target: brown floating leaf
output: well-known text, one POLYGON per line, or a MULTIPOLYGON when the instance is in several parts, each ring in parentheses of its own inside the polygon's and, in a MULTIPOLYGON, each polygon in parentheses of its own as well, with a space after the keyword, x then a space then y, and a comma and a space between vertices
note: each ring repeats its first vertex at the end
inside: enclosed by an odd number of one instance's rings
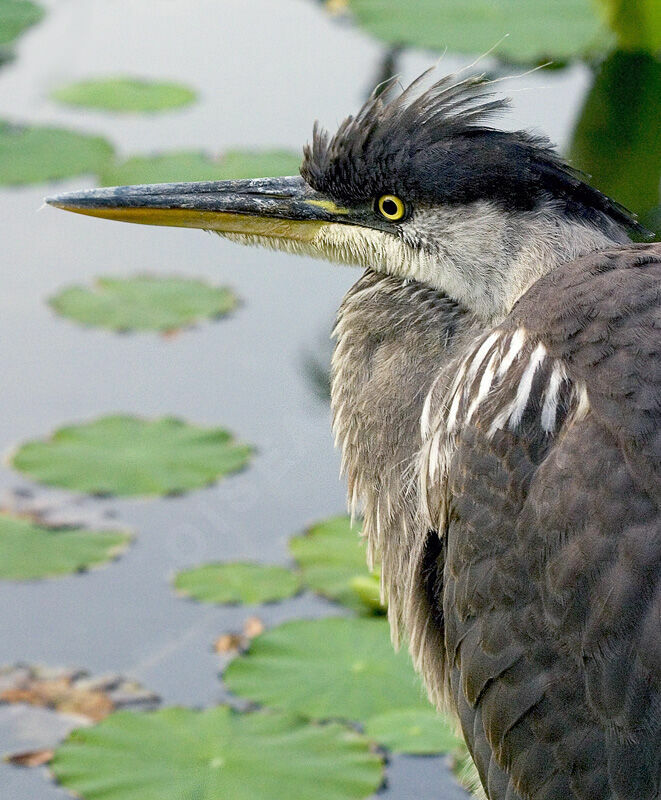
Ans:
POLYGON ((255 616, 251 616, 244 621, 243 632, 244 634, 249 640, 259 635, 264 632, 265 628, 264 624, 261 619, 255 616))
POLYGON ((246 637, 241 634, 231 633, 220 635, 214 644, 214 649, 216 653, 221 654, 235 653, 246 649, 248 644, 246 637))
POLYGON ((91 691, 78 688, 72 683, 66 679, 40 680, 32 681, 25 686, 6 690, 0 693, 0 702, 11 703, 23 703, 52 709, 64 713, 78 714, 88 718, 93 721, 99 721, 115 710, 115 705, 106 695, 99 691, 91 691))
POLYGON ((214 648, 215 652, 222 655, 240 653, 246 651, 251 640, 264 632, 265 628, 264 624, 261 619, 255 616, 250 616, 244 622, 242 633, 235 632, 222 634, 214 643, 214 648))
POLYGON ((27 767, 37 767, 42 766, 50 762, 54 755, 54 750, 49 749, 28 751, 12 754, 6 757, 6 761, 16 766, 27 767))
POLYGON ((87 673, 73 670, 18 666, 0 668, 0 703, 22 703, 50 709, 58 712, 79 715, 97 723, 115 710, 129 707, 142 708, 153 708, 160 701, 156 695, 145 690, 137 684, 115 675, 90 678, 87 673))

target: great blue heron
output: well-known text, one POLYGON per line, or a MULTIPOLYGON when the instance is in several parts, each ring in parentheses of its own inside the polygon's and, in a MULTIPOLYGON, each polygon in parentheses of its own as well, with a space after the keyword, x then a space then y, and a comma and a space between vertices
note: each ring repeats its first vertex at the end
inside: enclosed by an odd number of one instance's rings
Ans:
POLYGON ((483 77, 447 77, 428 87, 421 78, 394 98, 373 97, 331 137, 316 127, 311 145, 305 148, 300 177, 98 189, 50 198, 49 203, 75 212, 125 221, 216 230, 231 239, 362 266, 366 270, 344 299, 337 318, 332 376, 333 426, 342 449, 351 507, 362 504, 370 555, 379 555, 394 640, 404 635, 434 702, 454 708, 489 800, 651 800, 660 798, 661 742, 661 245, 632 243, 627 234, 641 230, 630 213, 586 183, 541 137, 490 128, 489 117, 503 106, 483 77))

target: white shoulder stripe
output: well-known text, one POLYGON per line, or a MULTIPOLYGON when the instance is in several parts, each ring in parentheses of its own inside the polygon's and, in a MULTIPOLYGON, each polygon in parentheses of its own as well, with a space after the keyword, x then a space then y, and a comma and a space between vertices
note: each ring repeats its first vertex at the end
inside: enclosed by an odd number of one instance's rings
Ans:
POLYGON ((464 358, 455 365, 455 374, 448 388, 446 383, 435 381, 424 404, 422 448, 419 455, 418 474, 422 513, 427 525, 437 530, 444 530, 447 498, 445 494, 453 457, 462 446, 461 434, 466 427, 473 426, 491 440, 500 431, 516 436, 531 436, 542 444, 558 434, 559 430, 584 418, 591 408, 585 384, 571 379, 562 360, 551 357, 544 343, 530 338, 524 327, 512 331, 495 330, 475 343, 464 358), (524 417, 526 421, 526 431, 521 431, 524 417))
POLYGON ((469 422, 475 411, 487 396, 495 376, 495 364, 499 352, 494 351, 483 373, 478 390, 468 409, 465 419, 465 423, 469 422))
POLYGON ((548 433, 552 432, 555 428, 557 413, 557 409, 561 385, 567 379, 565 367, 559 360, 556 360, 554 365, 544 397, 544 401, 541 416, 541 422, 543 430, 548 433))
POLYGON ((448 432, 452 432, 454 430, 457 420, 459 405, 462 398, 462 393, 458 388, 452 397, 446 424, 448 432))
POLYGON ((498 368, 497 377, 500 379, 506 374, 519 354, 526 340, 526 333, 524 328, 518 328, 511 338, 510 346, 507 352, 504 356, 498 368))
POLYGON ((590 409, 590 403, 586 385, 582 383, 575 386, 575 394, 577 398, 577 406, 574 415, 574 420, 577 421, 584 419, 590 409))
POLYGON ((514 430, 519 426, 528 403, 534 377, 536 372, 543 362, 547 354, 545 346, 540 342, 532 353, 519 383, 509 422, 510 429, 514 430))
POLYGON ((487 337, 477 351, 473 358, 467 374, 467 380, 471 381, 474 378, 492 346, 498 339, 500 335, 499 331, 494 331, 487 337))

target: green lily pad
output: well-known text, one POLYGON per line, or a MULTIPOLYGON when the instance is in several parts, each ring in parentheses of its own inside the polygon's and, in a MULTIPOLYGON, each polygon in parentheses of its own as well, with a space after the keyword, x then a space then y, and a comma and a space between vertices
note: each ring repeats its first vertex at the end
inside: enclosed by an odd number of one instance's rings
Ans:
POLYGON ((320 620, 289 622, 267 631, 253 640, 247 653, 231 662, 224 675, 225 682, 232 692, 266 706, 295 712, 316 719, 342 718, 352 720, 364 720, 387 711, 415 708, 428 709, 420 681, 414 672, 408 654, 404 652, 395 653, 391 644, 388 624, 384 619, 364 618, 328 618, 320 620))
POLYGON ((253 605, 286 599, 296 594, 301 588, 300 576, 284 567, 251 563, 218 563, 205 565, 178 573, 174 583, 175 589, 182 594, 202 602, 224 604, 248 604, 253 605))
POLYGON ((298 174, 301 160, 299 155, 286 151, 275 150, 261 152, 239 151, 229 151, 216 159, 199 151, 165 153, 151 156, 137 156, 122 162, 107 165, 100 175, 100 182, 104 185, 120 185, 184 181, 220 180, 298 174))
POLYGON ((112 156, 113 148, 104 138, 79 133, 65 129, 35 126, 31 127, 11 125, 5 121, 0 121, 0 184, 23 184, 50 181, 90 173, 98 173, 112 156))
POLYGON ((661 233, 657 209, 661 203, 661 75, 661 61, 642 53, 617 52, 607 59, 602 65, 586 101, 574 134, 570 152, 573 163, 592 176, 591 182, 601 190, 638 214, 642 223, 661 233))
POLYGON ((126 415, 113 415, 79 425, 59 429, 49 439, 27 442, 12 457, 12 466, 42 483, 86 493, 121 495, 159 495, 184 491, 208 485, 222 476, 240 469, 246 465, 252 452, 251 446, 237 443, 229 432, 221 428, 201 428, 172 417, 148 420, 126 415))
POLYGON ((128 545, 130 534, 119 531, 93 531, 81 529, 50 528, 35 524, 27 519, 0 512, 0 579, 19 580, 37 579, 73 573, 109 561, 128 545))
POLYGON ((653 55, 661 52, 661 3, 657 0, 600 0, 608 18, 611 27, 617 34, 619 46, 626 50, 643 50, 653 55))
POLYGON ((130 278, 98 278, 92 288, 76 286, 65 289, 49 300, 52 308, 61 315, 86 325, 103 327, 118 331, 131 330, 153 330, 160 331, 175 330, 189 325, 202 318, 217 317, 225 314, 236 308, 237 300, 233 293, 226 288, 214 287, 200 281, 181 278, 167 278, 144 275, 130 278))
POLYGON ((0 0, 0 45, 9 44, 30 27, 41 20, 45 12, 40 6, 28 0, 0 0))
POLYGON ((455 732, 455 723, 445 715, 430 709, 405 709, 387 712, 371 718, 365 724, 365 733, 381 745, 394 752, 419 755, 453 752, 462 742, 455 732))
POLYGON ((289 543, 290 551, 301 571, 305 584, 321 595, 337 601, 359 611, 374 609, 373 603, 365 603, 361 592, 364 588, 360 583, 356 586, 355 579, 370 578, 366 565, 365 545, 359 534, 359 530, 351 527, 351 519, 347 516, 338 516, 314 525, 303 534, 292 538, 289 543))
POLYGON ((377 789, 382 779, 382 762, 370 749, 365 739, 340 725, 314 725, 288 715, 261 713, 240 714, 222 706, 204 711, 172 708, 146 713, 119 712, 108 717, 96 727, 76 730, 56 752, 51 768, 59 782, 70 791, 88 800, 214 800, 224 798, 236 800, 281 800, 285 798, 314 798, 318 800, 349 800, 367 797, 377 789))
POLYGON ((348 5, 358 23, 374 36, 392 45, 409 45, 436 50, 477 54, 484 53, 494 48, 494 53, 509 61, 537 63, 551 59, 563 61, 606 50, 613 38, 595 11, 591 0, 558 0, 552 3, 541 0, 419 0, 413 6, 398 0, 348 0, 348 5))
POLYGON ((374 574, 368 574, 361 576, 357 576, 351 579, 350 586, 365 607, 373 612, 382 614, 386 612, 386 607, 381 603, 380 580, 379 576, 374 574))
POLYGON ((158 82, 125 77, 112 77, 101 79, 83 81, 59 88, 52 92, 52 97, 59 102, 69 105, 92 109, 119 112, 152 112, 173 109, 188 105, 196 99, 196 93, 188 87, 173 83, 158 82))

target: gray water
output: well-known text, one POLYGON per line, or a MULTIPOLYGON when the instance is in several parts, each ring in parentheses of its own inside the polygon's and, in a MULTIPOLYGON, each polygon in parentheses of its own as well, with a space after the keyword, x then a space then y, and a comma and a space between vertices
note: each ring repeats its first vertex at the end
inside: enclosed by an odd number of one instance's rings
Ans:
MULTIPOLYGON (((206 561, 242 559, 287 563, 286 540, 312 521, 344 510, 344 490, 330 434, 328 405, 318 395, 303 365, 326 339, 336 307, 358 273, 347 268, 237 246, 202 232, 120 225, 40 208, 47 186, 0 190, 0 218, 3 264, 0 298, 0 352, 3 377, 0 446, 6 453, 18 442, 46 434, 62 424, 120 411, 147 416, 178 415, 198 424, 225 425, 260 451, 249 470, 202 491, 167 500, 95 500, 136 532, 134 543, 119 561, 87 574, 40 582, 0 583, 0 665, 22 661, 122 673, 161 695, 164 704, 210 705, 224 698, 212 642, 222 632, 238 629, 254 609, 200 606, 174 597, 169 581, 177 570, 206 561), (165 339, 152 335, 117 335, 81 328, 52 314, 45 299, 68 283, 86 283, 101 275, 127 275, 147 271, 198 277, 234 287, 244 303, 233 316, 165 339)), ((0 118, 56 124, 106 135, 123 155, 178 148, 279 147, 298 149, 309 137, 315 117, 332 128, 361 103, 379 72, 384 48, 361 32, 328 19, 319 6, 306 0, 139 0, 49 0, 46 20, 21 40, 16 60, 0 71, 0 118), (200 102, 185 111, 151 116, 117 116, 63 109, 47 99, 49 88, 78 79, 117 73, 176 80, 200 89, 200 102)), ((565 146, 590 78, 584 66, 530 75, 506 84, 514 100, 513 114, 502 124, 538 128, 565 146)), ((388 788, 379 796, 393 800, 463 797, 440 758, 394 758, 387 768, 388 788)), ((24 770, 0 764, 0 800, 49 800, 66 794, 44 780, 44 770, 24 770)), ((42 745, 41 726, 48 714, 26 717, 0 707, 0 753, 42 745)), ((339 608, 307 595, 258 611, 268 625, 287 619, 342 613, 339 608)), ((404 82, 435 61, 438 56, 411 51, 399 61, 404 82)), ((0 488, 13 489, 31 485, 5 466, 0 469, 0 488)), ((93 185, 89 179, 58 183, 57 192, 93 185)), ((447 56, 441 68, 448 71, 470 61, 447 56)))

